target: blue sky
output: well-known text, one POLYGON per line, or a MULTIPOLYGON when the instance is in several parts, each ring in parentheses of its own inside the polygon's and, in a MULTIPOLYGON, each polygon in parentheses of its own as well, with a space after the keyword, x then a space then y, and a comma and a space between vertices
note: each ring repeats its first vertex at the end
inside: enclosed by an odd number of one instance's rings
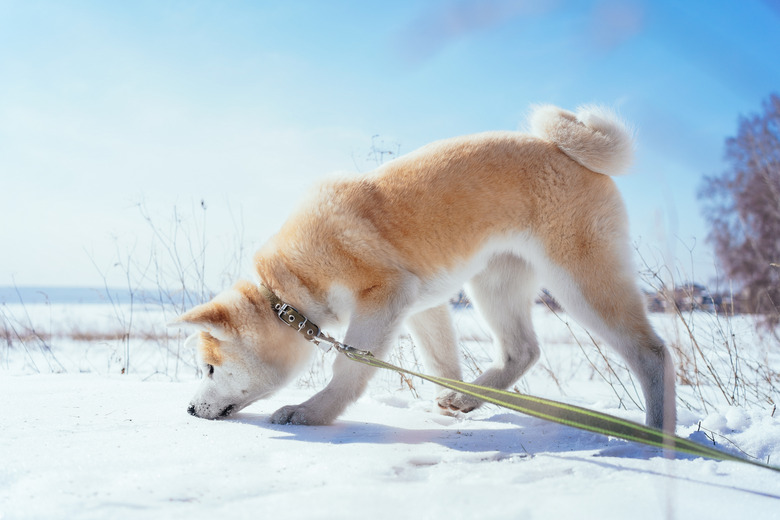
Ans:
POLYGON ((131 2, 0 0, 0 281, 0 285, 100 285, 104 274, 112 285, 124 284, 122 269, 113 265, 121 257, 150 258, 151 231, 138 206, 160 227, 171 226, 173 211, 206 241, 211 286, 224 286, 223 268, 236 254, 234 234, 243 232, 245 272, 253 249, 274 233, 309 184, 333 170, 370 170, 372 136, 403 153, 436 139, 487 130, 522 128, 529 104, 552 103, 571 109, 585 103, 613 105, 637 130, 637 157, 633 174, 618 181, 629 209, 632 237, 651 265, 664 264, 682 278, 710 279, 715 270, 696 193, 703 175, 721 172, 724 139, 735 133, 739 116, 759 112, 763 100, 780 89, 780 6, 756 0, 725 2, 610 1, 262 2, 139 1, 131 2), (205 226, 200 200, 207 201, 205 226))

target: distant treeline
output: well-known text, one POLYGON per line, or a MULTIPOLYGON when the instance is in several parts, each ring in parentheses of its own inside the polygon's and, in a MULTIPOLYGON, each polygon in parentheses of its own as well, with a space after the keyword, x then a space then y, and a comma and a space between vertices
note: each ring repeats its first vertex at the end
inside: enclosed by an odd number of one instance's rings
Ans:
MULTIPOLYGON (((134 303, 158 303, 162 300, 159 291, 153 290, 139 290, 131 291, 127 289, 115 288, 59 287, 0 286, 0 304, 81 304, 134 303)), ((162 299, 166 301, 171 298, 181 301, 181 293, 176 294, 166 293, 162 299)))

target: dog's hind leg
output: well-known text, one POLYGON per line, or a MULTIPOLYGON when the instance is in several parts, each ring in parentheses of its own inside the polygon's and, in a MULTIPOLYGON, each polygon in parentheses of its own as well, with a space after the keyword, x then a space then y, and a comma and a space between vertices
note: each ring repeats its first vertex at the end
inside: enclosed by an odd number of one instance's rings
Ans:
POLYGON ((556 266, 551 262, 541 269, 544 284, 561 304, 579 323, 608 343, 621 355, 639 382, 643 392, 646 406, 646 425, 673 430, 675 425, 675 373, 670 353, 650 325, 642 295, 636 284, 634 272, 628 260, 628 255, 613 250, 597 251, 593 248, 587 261, 570 262, 566 269, 556 266))
MULTIPOLYGON (((434 375, 457 380, 461 380, 461 371, 458 347, 448 303, 416 313, 407 319, 406 325, 416 346, 420 348, 424 364, 434 375)), ((437 397, 441 397, 449 391, 441 388, 437 393, 437 397)))
MULTIPOLYGON (((538 290, 534 272, 530 265, 520 257, 510 254, 502 254, 491 259, 485 269, 474 277, 466 286, 473 303, 493 333, 496 356, 492 365, 473 382, 479 385, 503 389, 508 387, 518 380, 538 359, 540 352, 531 319, 531 309, 538 290)), ((455 392, 449 392, 439 399, 439 407, 467 412, 479 406, 483 402, 476 398, 455 392)))

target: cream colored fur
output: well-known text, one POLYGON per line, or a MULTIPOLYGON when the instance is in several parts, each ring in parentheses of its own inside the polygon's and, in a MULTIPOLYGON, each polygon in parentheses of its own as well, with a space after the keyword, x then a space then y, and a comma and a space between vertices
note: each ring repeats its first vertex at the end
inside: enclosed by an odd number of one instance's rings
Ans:
POLYGON ((608 108, 591 105, 581 106, 575 114, 551 105, 537 107, 530 119, 531 134, 551 141, 574 160, 595 172, 610 175, 621 175, 627 173, 633 159, 633 132, 608 108))
MULTIPOLYGON (((644 389, 647 424, 674 428, 674 373, 670 355, 650 326, 630 258, 625 207, 610 176, 626 172, 633 148, 631 131, 608 111, 590 107, 573 114, 547 105, 536 109, 530 119, 532 133, 494 132, 455 138, 430 144, 360 177, 329 179, 315 188, 279 231, 254 257, 258 280, 324 328, 341 324, 347 327, 345 343, 385 356, 405 321, 431 372, 458 379, 462 373, 446 300, 464 284, 494 333, 497 354, 494 363, 475 382, 498 388, 510 387, 540 356, 531 320, 531 309, 540 285, 549 289, 571 315, 614 347, 625 359, 644 389)), ((200 327, 199 352, 206 376, 188 411, 205 419, 227 416, 279 388, 304 365, 312 348, 274 316, 254 285, 242 282, 217 298, 184 314, 179 321, 200 327)), ((338 355, 330 384, 304 403, 281 408, 270 417, 276 423, 329 424, 363 392, 373 370, 338 355)), ((436 399, 443 410, 470 411, 481 403, 471 398, 443 390, 436 399)))

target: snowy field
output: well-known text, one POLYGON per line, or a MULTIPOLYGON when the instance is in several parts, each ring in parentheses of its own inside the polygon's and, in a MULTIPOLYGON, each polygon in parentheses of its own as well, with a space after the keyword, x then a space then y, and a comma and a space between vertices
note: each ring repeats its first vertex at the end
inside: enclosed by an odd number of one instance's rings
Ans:
MULTIPOLYGON (((682 456, 671 460, 658 450, 571 429, 490 406, 454 418, 432 411, 433 386, 415 379, 406 381, 393 372, 378 373, 366 394, 330 427, 273 426, 267 419, 279 407, 305 400, 326 382, 332 353, 317 356, 295 384, 268 400, 258 402, 228 420, 208 421, 189 416, 185 410, 198 382, 192 354, 181 347, 184 334, 164 328, 173 311, 96 305, 3 305, 0 342, 0 520, 23 518, 420 518, 538 519, 559 518, 639 519, 674 518, 780 518, 780 474, 747 465, 682 456)), ((654 315, 654 325, 681 358, 677 434, 776 463, 780 463, 780 412, 774 412, 780 355, 777 345, 755 334, 748 318, 721 319, 697 313, 686 315, 686 323, 670 315, 654 315)), ((535 368, 517 386, 518 390, 642 421, 641 400, 618 359, 607 357, 582 330, 540 305, 534 314, 543 356, 535 368)), ((489 363, 490 335, 470 309, 455 311, 468 379, 489 363)), ((407 337, 402 336, 391 361, 421 369, 407 337)))

